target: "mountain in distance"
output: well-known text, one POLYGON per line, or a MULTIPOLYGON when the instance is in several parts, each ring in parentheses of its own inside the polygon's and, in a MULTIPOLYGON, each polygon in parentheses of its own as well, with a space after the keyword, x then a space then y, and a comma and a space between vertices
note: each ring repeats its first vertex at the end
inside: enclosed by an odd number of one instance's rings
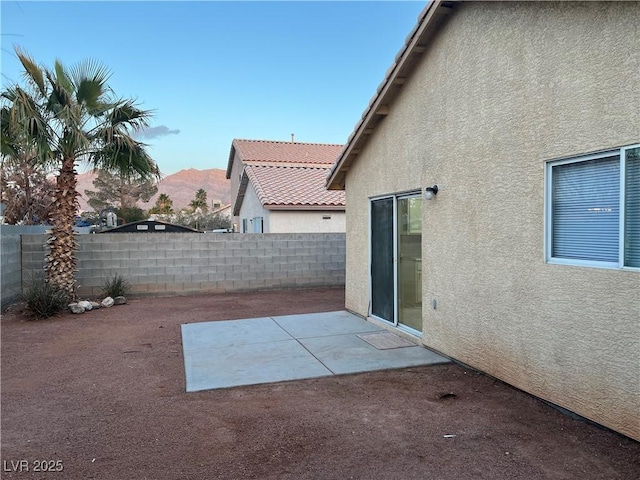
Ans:
MULTIPOLYGON (((221 202, 222 206, 230 203, 230 182, 226 178, 226 171, 221 169, 212 169, 200 170, 188 168, 162 178, 158 185, 158 193, 147 203, 139 202, 138 206, 146 211, 153 207, 159 194, 166 193, 173 201, 174 210, 178 211, 183 208, 187 208, 189 204, 195 197, 196 191, 202 188, 207 192, 207 199, 210 210, 212 201, 221 202)), ((87 203, 88 197, 84 194, 85 190, 95 190, 93 182, 97 175, 90 172, 78 174, 77 192, 81 194, 78 198, 81 211, 94 211, 87 203)))

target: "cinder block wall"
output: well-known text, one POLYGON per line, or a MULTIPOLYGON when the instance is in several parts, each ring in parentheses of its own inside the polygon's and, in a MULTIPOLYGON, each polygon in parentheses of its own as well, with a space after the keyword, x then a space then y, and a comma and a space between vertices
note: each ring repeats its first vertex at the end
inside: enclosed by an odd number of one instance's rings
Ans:
POLYGON ((21 237, 17 234, 12 234, 8 235, 3 233, 0 237, 0 266, 1 286, 0 291, 1 295, 0 302, 0 309, 3 310, 20 296, 22 277, 21 266, 21 237))
MULTIPOLYGON (((133 295, 150 296, 199 294, 317 286, 343 286, 345 281, 345 233, 277 234, 116 233, 106 234, 78 235, 78 292, 81 297, 95 297, 100 295, 103 281, 117 273, 125 277, 131 283, 133 295)), ((45 235, 23 235, 22 240, 22 268, 25 279, 29 273, 41 270, 44 264, 45 235)))

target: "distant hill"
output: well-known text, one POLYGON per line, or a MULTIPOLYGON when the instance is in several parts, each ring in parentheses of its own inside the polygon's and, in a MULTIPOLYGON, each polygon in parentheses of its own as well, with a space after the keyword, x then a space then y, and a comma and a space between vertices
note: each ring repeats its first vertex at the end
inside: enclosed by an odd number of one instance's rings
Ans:
MULTIPOLYGON (((149 203, 139 203, 140 207, 147 210, 153 206, 159 194, 166 193, 173 201, 174 209, 186 208, 195 196, 195 192, 201 188, 207 192, 207 197, 209 204, 213 200, 219 201, 223 204, 230 204, 230 182, 225 177, 227 171, 220 169, 212 169, 200 170, 189 168, 164 177, 158 184, 158 192, 149 203)), ((85 190, 96 190, 92 183, 96 176, 92 173, 83 173, 78 175, 78 182, 77 191, 82 195, 78 198, 82 211, 94 211, 88 204, 85 190)))

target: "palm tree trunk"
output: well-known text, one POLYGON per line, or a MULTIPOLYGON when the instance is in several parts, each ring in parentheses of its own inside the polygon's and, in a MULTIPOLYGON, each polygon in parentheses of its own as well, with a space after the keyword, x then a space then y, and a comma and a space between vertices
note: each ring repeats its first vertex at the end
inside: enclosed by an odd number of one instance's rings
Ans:
POLYGON ((47 242, 50 250, 47 256, 46 275, 47 282, 67 292, 71 299, 75 298, 75 280, 76 264, 75 253, 77 245, 73 228, 74 220, 77 208, 77 194, 76 190, 77 180, 75 168, 75 162, 73 158, 68 158, 63 161, 57 180, 53 210, 55 214, 50 218, 52 226, 52 234, 47 242))

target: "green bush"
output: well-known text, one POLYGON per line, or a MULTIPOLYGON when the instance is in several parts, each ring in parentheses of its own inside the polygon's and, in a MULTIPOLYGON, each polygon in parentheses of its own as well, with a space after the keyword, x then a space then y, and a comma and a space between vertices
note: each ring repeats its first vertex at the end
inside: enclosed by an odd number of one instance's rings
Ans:
POLYGON ((115 274, 114 276, 103 280, 102 289, 104 296, 108 296, 113 298, 119 296, 126 296, 129 292, 131 287, 129 282, 124 277, 119 274, 115 274))
POLYGON ((145 212, 145 211, 138 207, 126 207, 124 208, 118 208, 114 210, 118 218, 123 220, 124 224, 144 220, 149 219, 149 214, 145 212))
POLYGON ((59 313, 67 308, 69 301, 69 297, 66 291, 60 289, 46 282, 42 276, 34 276, 29 280, 24 289, 22 294, 22 298, 29 310, 35 314, 37 319, 48 318, 59 313))

